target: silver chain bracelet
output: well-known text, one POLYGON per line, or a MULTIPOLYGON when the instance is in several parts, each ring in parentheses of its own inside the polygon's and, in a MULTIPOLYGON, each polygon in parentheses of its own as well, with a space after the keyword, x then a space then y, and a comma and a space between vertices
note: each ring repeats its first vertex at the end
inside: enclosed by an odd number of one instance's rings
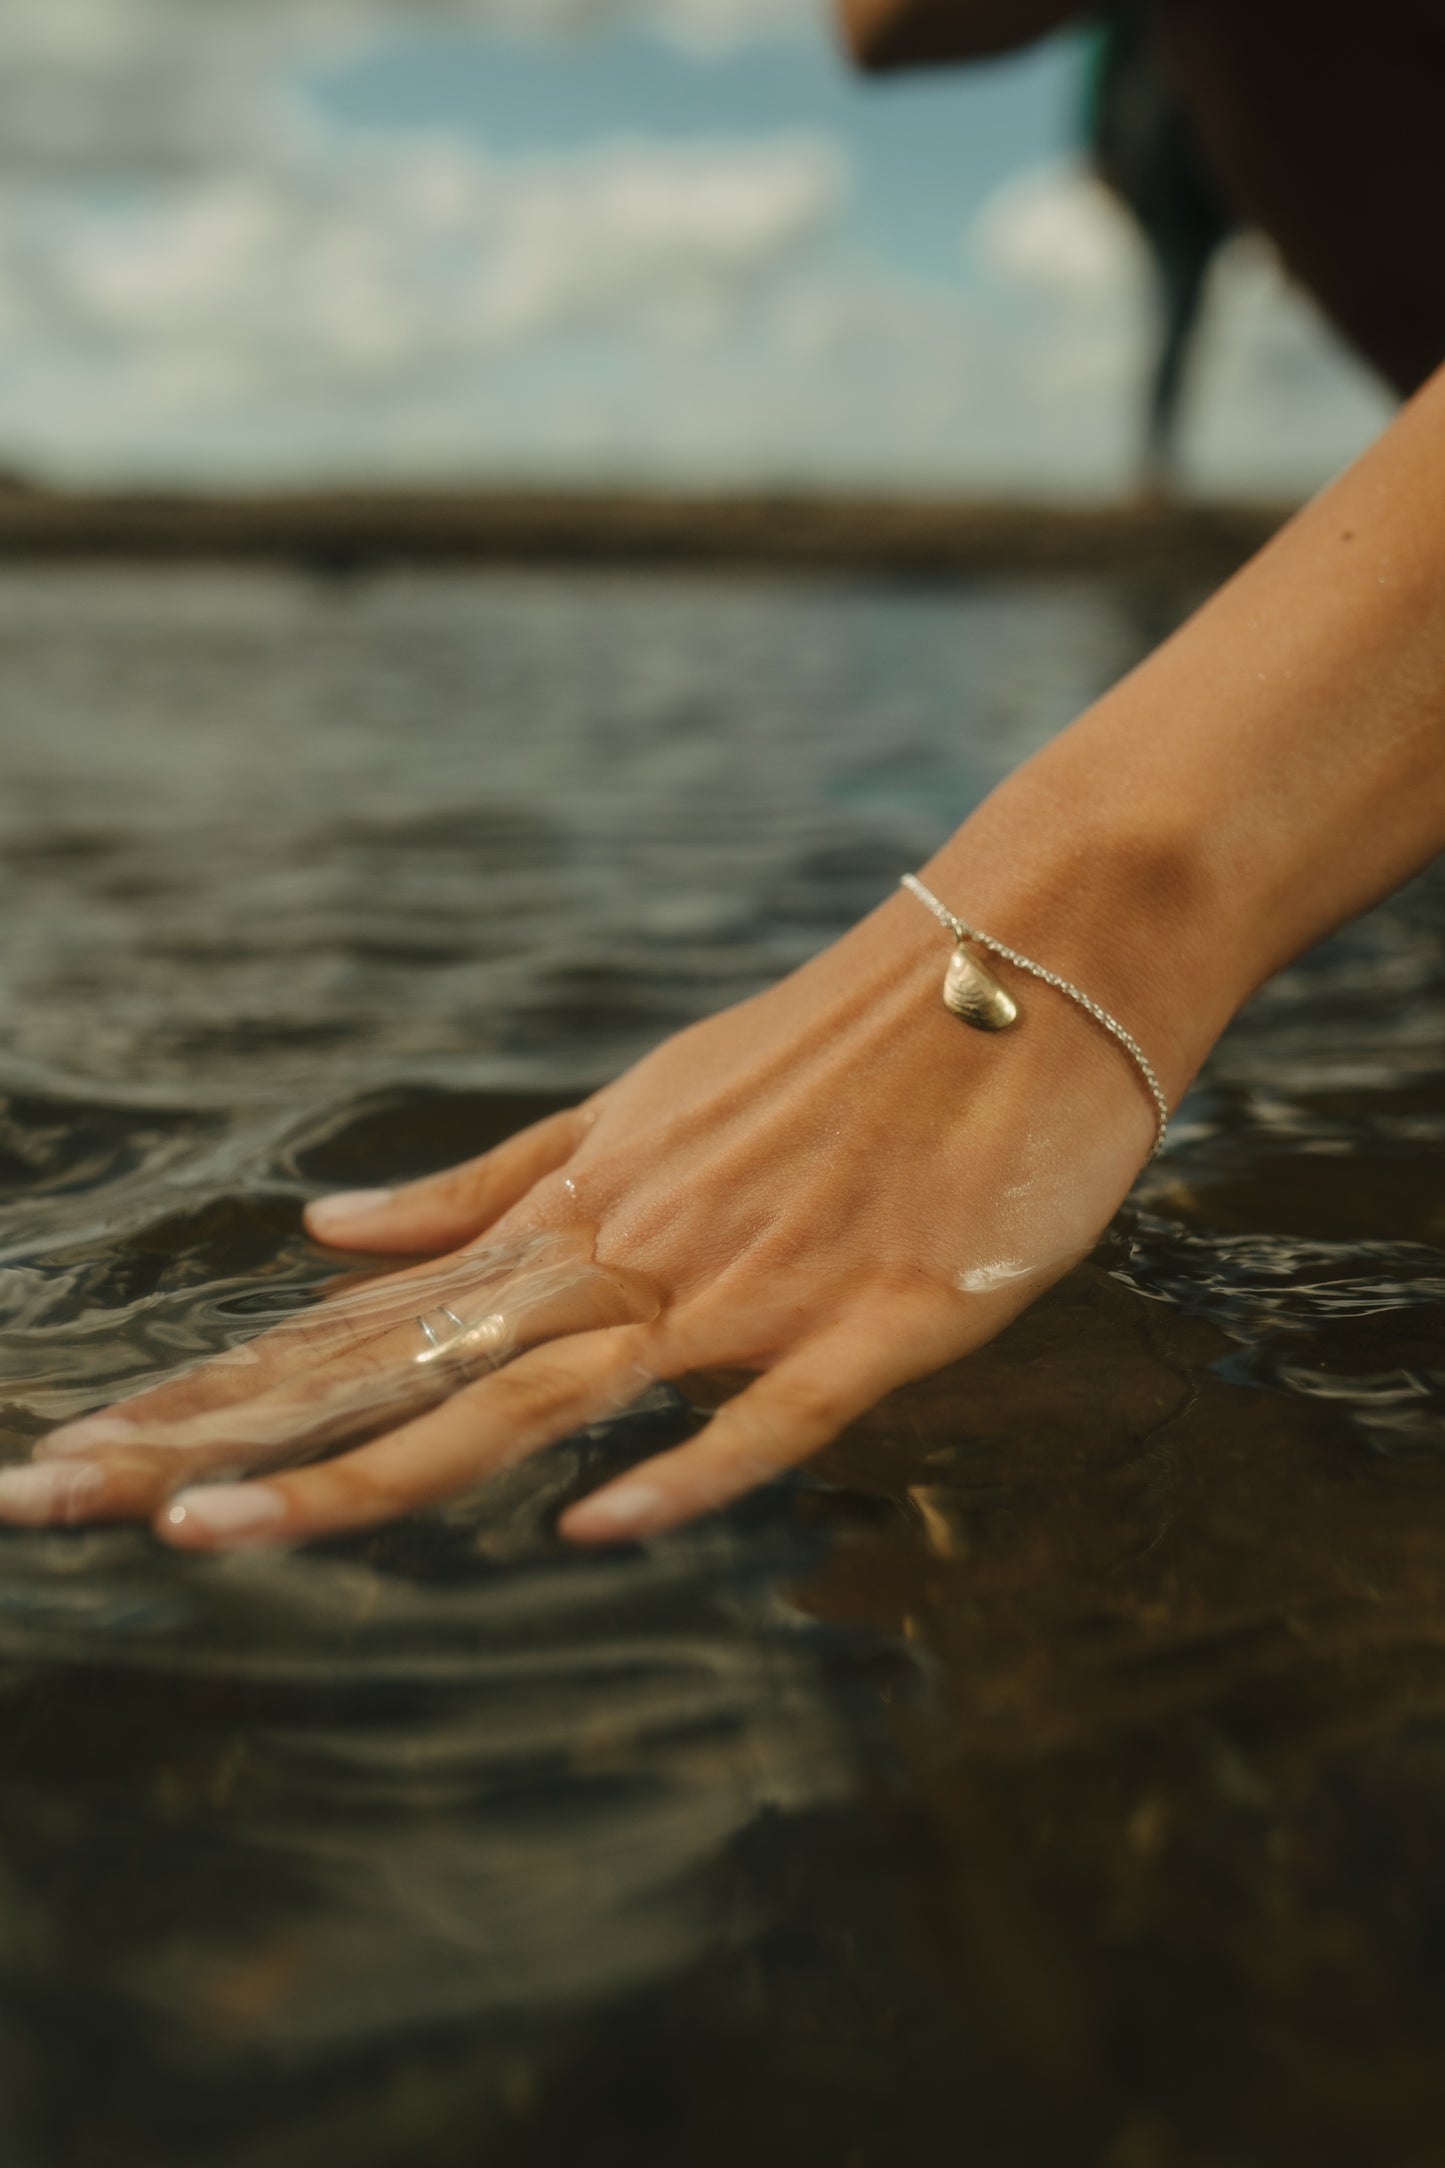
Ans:
POLYGON ((918 899, 954 937, 955 949, 944 981, 943 998, 949 1009, 977 1028, 988 1030, 1006 1029, 1017 1017, 1017 1007, 1004 988, 967 953, 966 943, 983 949, 1059 991, 1100 1025, 1129 1055, 1148 1089, 1155 1111, 1156 1133, 1151 1159, 1161 1151, 1168 1131, 1169 1107, 1151 1063, 1131 1033, 1080 988, 997 939, 960 920, 912 873, 903 875, 899 884, 918 899))

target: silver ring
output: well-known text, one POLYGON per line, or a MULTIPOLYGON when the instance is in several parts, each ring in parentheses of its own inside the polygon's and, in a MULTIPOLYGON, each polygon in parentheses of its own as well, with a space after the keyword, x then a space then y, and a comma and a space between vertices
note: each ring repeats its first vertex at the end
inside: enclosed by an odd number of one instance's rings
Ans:
POLYGON ((429 1366, 436 1363, 451 1363, 466 1376, 493 1369, 504 1358, 509 1335, 505 1318, 500 1312, 491 1313, 475 1324, 469 1326, 451 1307, 443 1305, 431 1312, 417 1314, 414 1321, 428 1345, 412 1359, 416 1364, 429 1366), (439 1333, 435 1320, 444 1320, 449 1330, 439 1333))
MULTIPOLYGON (((418 1314, 415 1321, 427 1342, 431 1353, 440 1352, 446 1343, 438 1335, 429 1315, 418 1314)), ((441 1306, 433 1315, 446 1319, 452 1326, 456 1335, 462 1335, 466 1330, 465 1325, 453 1310, 446 1306, 441 1306)))

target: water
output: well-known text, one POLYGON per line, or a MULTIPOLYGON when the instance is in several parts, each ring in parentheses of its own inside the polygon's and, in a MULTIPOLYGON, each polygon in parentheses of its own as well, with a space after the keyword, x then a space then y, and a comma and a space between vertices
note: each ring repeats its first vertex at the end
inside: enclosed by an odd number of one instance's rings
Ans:
MULTIPOLYGON (((574 1556, 549 1531, 557 1504, 693 1419, 678 1402, 568 1444, 461 1506, 296 1556, 184 1557, 133 1530, 0 1535, 0 2147, 4 2168, 421 2168, 978 2162, 981 2168, 1435 2168, 1445 2094, 1445 950, 1439 880, 1428 878, 1285 975, 1234 1029, 1101 1249, 990 1350, 890 1401, 797 1480, 635 1556, 574 1556)), ((1002 773, 1158 637, 1193 598, 1095 581, 944 587, 457 573, 360 579, 79 569, 0 574, 0 1433, 17 1455, 43 1427, 253 1332, 326 1281, 297 1209, 317 1187, 389 1179, 466 1155, 607 1075, 670 1028, 774 977, 860 913, 1002 773)))

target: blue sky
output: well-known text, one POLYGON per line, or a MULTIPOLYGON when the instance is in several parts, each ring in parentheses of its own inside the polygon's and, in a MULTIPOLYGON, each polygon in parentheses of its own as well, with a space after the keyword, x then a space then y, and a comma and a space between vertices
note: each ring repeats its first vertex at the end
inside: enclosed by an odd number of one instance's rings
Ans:
MULTIPOLYGON (((1131 483, 1149 298, 1137 241, 1076 155, 1083 48, 1065 39, 981 68, 882 83, 854 78, 808 0, 56 0, 30 0, 0 21, 0 463, 83 482, 520 481, 1110 493, 1131 483)), ((1379 425, 1386 404, 1251 243, 1220 264, 1188 439, 1188 472, 1201 490, 1306 489, 1322 479, 1379 425)))
POLYGON ((830 136, 844 148, 852 179, 848 238, 901 273, 955 287, 968 270, 959 239, 969 220, 1007 177, 1055 160, 1077 134, 1082 52, 1076 39, 1057 39, 981 68, 868 80, 855 75, 816 24, 800 24, 793 34, 701 53, 651 28, 626 24, 607 35, 547 41, 446 30, 394 35, 306 75, 306 88, 337 122, 383 130, 451 130, 502 157, 564 156, 621 135, 675 141, 758 141, 808 129, 830 136))

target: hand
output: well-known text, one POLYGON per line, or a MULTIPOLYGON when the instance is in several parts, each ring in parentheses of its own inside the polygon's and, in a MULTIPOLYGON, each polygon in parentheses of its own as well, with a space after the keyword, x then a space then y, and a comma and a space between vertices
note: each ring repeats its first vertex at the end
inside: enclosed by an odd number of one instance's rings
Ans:
POLYGON ((42 1440, 35 1465, 0 1476, 0 1515, 27 1522, 151 1517, 165 1541, 195 1548, 308 1537, 367 1526, 471 1489, 498 1469, 635 1400, 652 1380, 719 1368, 760 1372, 691 1439, 570 1507, 560 1529, 579 1544, 649 1536, 717 1506, 804 1459, 895 1386, 978 1347, 1094 1243, 1150 1148, 1151 1108, 1127 1059, 1060 995, 1021 985, 1021 1022, 997 1037, 974 1033, 940 1004, 948 941, 911 899, 898 898, 776 988, 673 1037, 583 1106, 540 1123, 475 1161, 391 1192, 334 1197, 308 1209, 309 1231, 352 1252, 424 1253, 431 1262, 383 1277, 163 1386, 42 1440), (309 1466, 287 1465, 378 1427, 383 1433, 309 1466))
MULTIPOLYGON (((1154 1122, 1142 1083, 1118 1047, 1062 995, 1021 985, 1021 1022, 997 1038, 971 1034, 938 1000, 947 944, 914 901, 897 895, 843 940, 766 994, 673 1038, 581 1108, 530 1130, 477 1162, 389 1194, 313 1205, 309 1229, 354 1251, 425 1253, 434 1261, 387 1277, 182 1378, 40 1443, 36 1465, 0 1474, 0 1514, 28 1523, 153 1515, 166 1540, 199 1548, 357 1528, 450 1496, 636 1397, 647 1380, 724 1366, 761 1372, 691 1440, 569 1508, 560 1527, 579 1543, 645 1536, 682 1522, 803 1459, 892 1387, 976 1348, 1093 1243, 1147 1155, 1154 1122), (287 1464, 378 1428, 383 1433, 313 1466, 287 1464)), ((1369 451, 1158 651, 991 793, 923 873, 949 901, 1088 989, 1137 1034, 1174 1103, 1232 1014, 1284 962, 1428 862, 1445 843, 1445 612, 1445 369, 1369 451)))

